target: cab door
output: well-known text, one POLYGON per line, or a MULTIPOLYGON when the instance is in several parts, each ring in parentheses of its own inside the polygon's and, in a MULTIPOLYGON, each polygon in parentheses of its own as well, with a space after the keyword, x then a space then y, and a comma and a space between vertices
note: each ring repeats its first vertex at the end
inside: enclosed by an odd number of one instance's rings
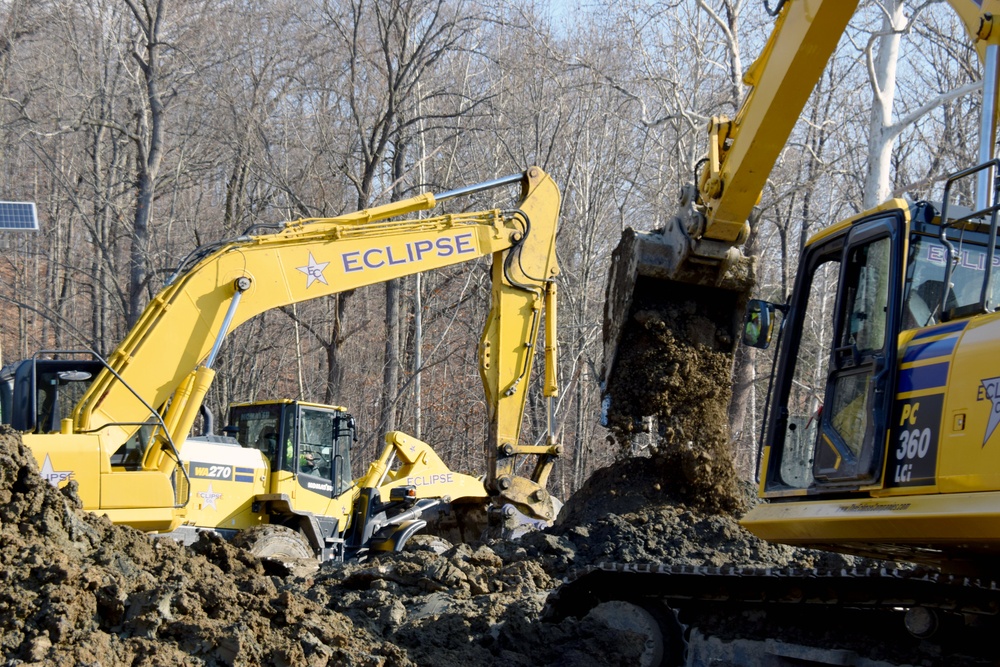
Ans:
POLYGON ((849 230, 841 261, 833 328, 833 342, 813 466, 813 477, 818 486, 873 483, 881 472, 896 369, 896 347, 901 315, 903 258, 905 249, 905 221, 900 210, 858 223, 849 230))

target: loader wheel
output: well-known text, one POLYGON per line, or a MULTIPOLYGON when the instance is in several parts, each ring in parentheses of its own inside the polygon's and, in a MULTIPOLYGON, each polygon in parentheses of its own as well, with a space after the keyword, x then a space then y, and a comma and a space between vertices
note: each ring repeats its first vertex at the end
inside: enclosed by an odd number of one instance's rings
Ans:
POLYGON ((264 525, 250 528, 241 532, 234 538, 233 543, 260 558, 315 558, 315 553, 304 537, 298 531, 279 525, 264 525))

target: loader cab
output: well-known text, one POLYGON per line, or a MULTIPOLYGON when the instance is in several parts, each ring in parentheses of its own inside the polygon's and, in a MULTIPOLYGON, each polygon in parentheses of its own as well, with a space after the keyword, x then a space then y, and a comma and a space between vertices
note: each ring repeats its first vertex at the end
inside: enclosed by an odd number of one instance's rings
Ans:
POLYGON ((331 406, 294 401, 278 401, 237 404, 230 406, 228 431, 244 446, 260 450, 269 462, 272 473, 277 472, 282 480, 294 479, 298 486, 329 497, 336 497, 348 489, 353 483, 351 471, 351 447, 356 438, 354 418, 343 407, 331 406))

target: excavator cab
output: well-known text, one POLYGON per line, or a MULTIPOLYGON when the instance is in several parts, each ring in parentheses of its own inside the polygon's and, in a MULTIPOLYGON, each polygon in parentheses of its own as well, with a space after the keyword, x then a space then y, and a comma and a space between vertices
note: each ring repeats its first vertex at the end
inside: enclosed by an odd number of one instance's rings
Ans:
MULTIPOLYGON (((990 442, 999 419, 1000 372, 993 361, 998 329, 997 250, 997 205, 974 211, 949 203, 947 187, 943 204, 897 199, 817 233, 803 248, 798 275, 781 337, 762 447, 760 492, 770 502, 754 507, 741 523, 760 537, 773 541, 880 557, 903 558, 937 566, 950 566, 1000 549, 996 512, 969 509, 1000 490, 1000 483, 991 475, 999 458, 990 442)), ((776 305, 751 301, 745 321, 750 329, 755 316, 762 323, 776 305)), ((954 175, 949 183, 976 170, 954 175)))
POLYGON ((771 412, 769 443, 780 443, 781 454, 773 459, 767 485, 770 490, 805 488, 816 492, 873 483, 880 476, 887 418, 891 409, 903 286, 903 254, 906 222, 903 210, 889 210, 856 221, 806 248, 791 307, 775 391, 776 404, 771 412))
POLYGON ((59 432, 62 419, 70 417, 74 407, 89 386, 91 379, 104 367, 100 361, 75 359, 40 359, 36 356, 0 370, 0 423, 8 424, 23 432, 42 433, 59 432))

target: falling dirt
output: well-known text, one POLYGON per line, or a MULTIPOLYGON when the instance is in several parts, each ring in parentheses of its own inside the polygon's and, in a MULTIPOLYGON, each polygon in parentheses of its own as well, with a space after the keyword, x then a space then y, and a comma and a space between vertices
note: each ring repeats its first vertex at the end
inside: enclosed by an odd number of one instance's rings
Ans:
POLYGON ((649 424, 644 418, 655 418, 651 440, 652 465, 660 472, 659 482, 672 496, 689 505, 711 512, 734 513, 745 507, 728 438, 728 409, 731 393, 734 342, 734 297, 725 291, 640 278, 636 283, 631 309, 622 328, 615 369, 605 390, 610 402, 606 420, 618 443, 625 448, 649 424))

